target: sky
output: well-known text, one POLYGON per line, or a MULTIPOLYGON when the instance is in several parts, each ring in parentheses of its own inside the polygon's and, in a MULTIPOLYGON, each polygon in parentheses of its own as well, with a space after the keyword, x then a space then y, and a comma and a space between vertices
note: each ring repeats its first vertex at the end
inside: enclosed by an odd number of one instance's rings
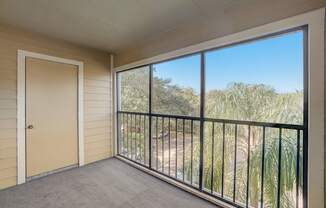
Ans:
MULTIPOLYGON (((299 91, 303 89, 303 31, 298 31, 283 35, 232 46, 211 51, 205 53, 206 81, 206 91, 214 89, 225 89, 229 83, 236 82, 241 82, 249 84, 264 84, 273 87, 278 93, 283 93, 299 91)), ((153 65, 155 69, 154 76, 166 79, 171 79, 172 83, 185 87, 193 87, 198 93, 200 90, 200 55, 197 54, 174 60, 153 65)))

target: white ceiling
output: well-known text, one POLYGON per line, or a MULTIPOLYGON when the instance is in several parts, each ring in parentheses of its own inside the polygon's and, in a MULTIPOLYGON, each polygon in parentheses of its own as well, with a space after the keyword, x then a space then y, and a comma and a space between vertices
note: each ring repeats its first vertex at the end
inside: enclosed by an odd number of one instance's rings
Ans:
POLYGON ((57 38, 76 43, 112 52, 117 52, 128 49, 140 43, 144 43, 156 36, 160 36, 166 32, 175 30, 179 27, 193 23, 204 22, 217 16, 227 8, 236 5, 247 3, 254 0, 92 0, 0 0, 0 21, 5 23, 23 28, 57 38))

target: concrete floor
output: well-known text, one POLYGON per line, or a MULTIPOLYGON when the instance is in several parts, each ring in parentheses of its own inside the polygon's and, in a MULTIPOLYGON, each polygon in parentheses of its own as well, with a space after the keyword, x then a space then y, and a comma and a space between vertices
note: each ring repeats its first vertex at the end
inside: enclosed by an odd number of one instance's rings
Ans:
POLYGON ((208 208, 215 206, 203 200, 181 190, 158 179, 140 171, 117 159, 108 159, 80 168, 73 169, 37 179, 22 185, 0 191, 0 207, 3 208, 99 208, 168 208, 199 208, 203 207, 208 208))

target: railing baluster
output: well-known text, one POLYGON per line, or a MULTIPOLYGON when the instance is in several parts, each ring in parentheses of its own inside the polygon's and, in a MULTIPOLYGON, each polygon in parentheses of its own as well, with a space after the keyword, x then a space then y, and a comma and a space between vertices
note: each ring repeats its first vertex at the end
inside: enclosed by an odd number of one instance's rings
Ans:
POLYGON ((233 188, 233 202, 235 202, 236 194, 236 174, 237 158, 237 124, 235 124, 235 148, 234 152, 235 150, 234 155, 234 173, 233 188))
POLYGON ((162 171, 164 174, 164 117, 162 117, 162 136, 161 140, 162 148, 162 171))
POLYGON ((134 122, 133 124, 134 120, 133 117, 134 117, 131 113, 131 157, 133 160, 134 156, 134 150, 135 152, 134 147, 134 122))
POLYGON ((143 159, 143 164, 146 165, 146 117, 144 114, 143 119, 144 119, 143 128, 144 126, 143 133, 143 152, 144 150, 143 154, 144 158, 143 159))
POLYGON ((127 146, 126 143, 127 136, 126 134, 127 130, 127 126, 126 122, 127 118, 126 120, 126 114, 123 114, 124 121, 123 122, 124 127, 123 134, 123 155, 125 155, 126 147, 127 146))
POLYGON ((133 145, 133 157, 135 161, 136 159, 136 121, 137 123, 136 119, 136 115, 133 115, 132 131, 133 133, 132 139, 133 145))
POLYGON ((185 176, 185 172, 184 174, 185 170, 185 119, 183 119, 183 178, 182 178, 184 182, 185 176))
POLYGON ((280 127, 279 132, 279 145, 278 162, 278 181, 277 190, 278 188, 277 193, 277 207, 280 208, 280 195, 281 189, 280 185, 281 177, 281 170, 282 166, 281 168, 282 152, 282 130, 280 127))
POLYGON ((149 168, 152 169, 152 158, 153 154, 152 147, 152 126, 153 128, 152 124, 153 126, 152 122, 152 118, 151 113, 148 118, 148 122, 149 130, 148 128, 149 142, 149 151, 148 156, 149 154, 149 158, 148 165, 149 163, 149 168))
POLYGON ((212 122, 212 139, 211 154, 211 194, 213 194, 214 190, 213 190, 214 174, 214 149, 215 143, 214 145, 215 141, 214 135, 215 131, 214 133, 215 127, 214 122, 212 122))
POLYGON ((124 138, 124 127, 125 129, 124 120, 124 114, 119 114, 120 116, 120 120, 117 122, 120 122, 120 127, 119 125, 120 131, 120 135, 118 135, 118 136, 120 143, 119 148, 118 148, 120 152, 119 153, 123 152, 124 146, 124 144, 123 139, 120 138, 124 138))
POLYGON ((307 208, 308 206, 308 158, 308 129, 307 125, 304 129, 303 134, 303 139, 302 143, 303 147, 302 158, 303 156, 303 165, 302 163, 303 169, 302 189, 303 201, 303 208, 307 208))
POLYGON ((125 114, 127 115, 127 122, 126 129, 127 127, 126 131, 127 129, 127 135, 126 133, 127 138, 126 136, 127 142, 127 157, 130 157, 129 142, 129 114, 125 114))
POLYGON ((139 121, 137 123, 137 119, 138 120, 140 120, 136 118, 140 116, 135 115, 135 148, 136 146, 135 151, 136 151, 135 156, 136 160, 138 159, 139 149, 138 147, 139 143, 139 138, 138 140, 139 136, 138 131, 139 126, 137 125, 139 125, 139 121))
POLYGON ((150 114, 148 118, 149 120, 147 121, 149 121, 148 125, 149 127, 148 131, 149 139, 149 154, 148 152, 149 157, 148 160, 149 168, 152 169, 152 164, 153 150, 152 146, 153 146, 152 142, 153 132, 152 133, 153 124, 152 120, 153 118, 150 114))
POLYGON ((143 155, 142 140, 142 115, 138 115, 139 119, 138 117, 138 130, 137 128, 138 135, 138 140, 139 156, 139 162, 142 163, 143 163, 143 155))
POLYGON ((121 154, 122 150, 122 142, 121 138, 123 137, 123 129, 122 120, 122 116, 121 114, 117 114, 117 134, 118 142, 117 140, 118 145, 117 150, 118 152, 116 153, 121 154))
POLYGON ((130 151, 130 157, 132 160, 132 122, 133 118, 132 120, 132 114, 130 114, 130 119, 129 126, 130 124, 129 129, 129 136, 130 136, 129 140, 130 144, 129 143, 130 151))
POLYGON ((224 195, 224 165, 225 149, 225 123, 223 123, 222 130, 222 174, 221 178, 222 176, 221 187, 221 196, 223 199, 224 195))
POLYGON ((149 169, 152 169, 152 118, 151 113, 148 117, 148 127, 149 125, 148 132, 149 139, 148 143, 149 141, 148 147, 149 151, 148 152, 148 157, 149 155, 148 161, 149 169))
POLYGON ((134 134, 133 139, 133 146, 134 144, 133 149, 134 160, 137 160, 136 154, 137 148, 136 144, 137 138, 137 132, 136 128, 137 122, 137 118, 135 114, 134 117, 134 121, 132 129, 133 129, 133 136, 134 134))
POLYGON ((130 137, 131 135, 130 139, 132 140, 130 140, 131 144, 130 143, 131 148, 130 153, 131 151, 131 158, 133 158, 133 116, 131 113, 130 118, 131 116, 130 127, 130 137))
POLYGON ((175 163, 175 178, 177 178, 177 169, 178 165, 177 161, 178 157, 178 146, 177 146, 178 144, 177 139, 178 141, 177 137, 178 139, 178 123, 177 125, 178 121, 176 117, 175 122, 175 128, 176 134, 175 132, 176 136, 176 139, 175 144, 176 148, 175 163))
POLYGON ((263 138, 262 145, 262 158, 261 175, 261 208, 265 207, 264 206, 264 181, 265 165, 265 137, 265 127, 263 127, 263 136, 262 140, 263 138))
POLYGON ((136 162, 138 159, 138 155, 137 157, 138 153, 138 129, 137 122, 138 124, 137 119, 138 121, 137 116, 136 114, 134 117, 135 121, 134 122, 134 136, 135 134, 134 138, 135 136, 134 141, 135 146, 134 150, 135 151, 134 153, 136 162))
POLYGON ((137 119, 138 121, 137 117, 139 116, 135 115, 135 129, 134 127, 135 131, 135 159, 137 162, 138 158, 138 143, 139 143, 138 138, 139 134, 138 136, 138 129, 137 122, 138 124, 137 119))
POLYGON ((296 208, 300 207, 299 206, 299 185, 300 169, 300 130, 297 130, 297 153, 296 170, 296 208))
POLYGON ((191 160, 190 164, 191 162, 190 166, 191 166, 190 178, 191 186, 193 183, 193 120, 191 120, 191 160))
POLYGON ((249 185, 250 179, 249 175, 250 173, 250 146, 251 143, 250 138, 251 127, 249 124, 248 129, 248 145, 247 149, 248 153, 247 158, 247 183, 246 198, 246 207, 248 207, 249 203, 249 189, 250 183, 249 185))
POLYGON ((138 116, 138 126, 137 130, 138 136, 138 145, 139 153, 138 151, 139 157, 138 155, 139 159, 140 164, 141 163, 143 162, 142 159, 142 148, 143 150, 141 140, 142 127, 141 123, 142 125, 141 118, 143 116, 139 115, 138 116))
POLYGON ((126 129, 125 120, 125 114, 122 114, 122 120, 123 130, 123 134, 122 138, 120 138, 122 143, 121 147, 122 145, 122 154, 124 154, 125 144, 125 127, 126 129))
POLYGON ((158 170, 158 117, 156 117, 156 170, 158 170))
POLYGON ((168 143, 169 142, 168 144, 169 148, 169 165, 168 163, 169 167, 169 176, 170 174, 170 164, 171 166, 170 162, 171 164, 170 158, 171 160, 170 155, 171 143, 171 139, 170 132, 171 134, 170 130, 170 126, 171 122, 170 124, 170 119, 169 117, 168 128, 168 132, 169 136, 168 141, 169 139, 168 143))
MULTIPOLYGON (((118 129, 117 133, 117 137, 120 138, 122 137, 122 127, 121 122, 122 118, 121 114, 118 114, 117 117, 117 129, 118 129)), ((118 154, 121 153, 121 140, 118 140, 117 144, 117 148, 118 154)))

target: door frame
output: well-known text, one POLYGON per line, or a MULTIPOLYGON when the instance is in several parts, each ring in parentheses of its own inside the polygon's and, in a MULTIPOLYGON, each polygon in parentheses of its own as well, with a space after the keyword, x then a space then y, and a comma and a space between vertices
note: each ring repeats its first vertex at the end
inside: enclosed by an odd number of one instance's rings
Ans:
POLYGON ((67 59, 28 51, 24 50, 18 50, 17 55, 17 184, 21 184, 26 182, 26 137, 25 133, 26 129, 26 57, 33 58, 66 64, 74 65, 78 67, 78 123, 78 163, 79 167, 84 165, 84 131, 83 122, 84 118, 83 105, 83 84, 84 80, 83 73, 83 62, 70 59, 67 59))

